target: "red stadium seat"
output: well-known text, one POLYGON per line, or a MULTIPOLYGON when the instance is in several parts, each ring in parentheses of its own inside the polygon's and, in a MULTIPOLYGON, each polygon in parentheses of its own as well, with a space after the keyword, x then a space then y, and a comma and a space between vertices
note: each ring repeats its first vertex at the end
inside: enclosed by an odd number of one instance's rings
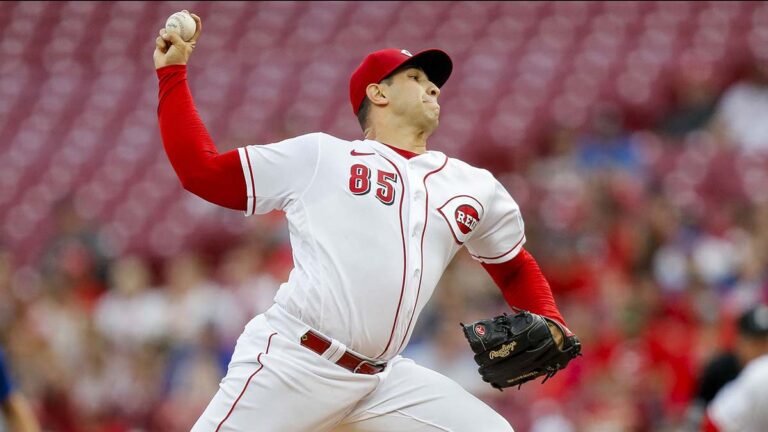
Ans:
POLYGON ((347 79, 365 51, 392 46, 418 50, 435 46, 449 51, 455 62, 453 78, 443 90, 444 111, 436 147, 458 154, 472 155, 478 135, 512 147, 525 141, 550 119, 576 127, 584 126, 589 111, 601 100, 618 100, 649 111, 663 106, 663 83, 682 60, 696 58, 719 80, 724 80, 736 53, 749 47, 768 56, 768 4, 756 2, 339 2, 305 3, 291 2, 167 4, 163 7, 141 2, 92 3, 88 2, 20 2, 4 5, 0 20, 0 143, 7 166, 0 173, 0 217, 5 225, 26 219, 27 236, 15 234, 10 246, 35 250, 31 233, 52 211, 53 197, 72 190, 80 209, 100 219, 127 249, 182 241, 190 226, 221 223, 197 215, 177 233, 158 228, 149 236, 132 235, 152 218, 169 221, 185 219, 187 194, 181 189, 163 153, 155 117, 157 87, 148 58, 154 36, 171 8, 191 7, 206 21, 204 33, 190 68, 190 82, 199 110, 221 149, 276 141, 290 134, 321 130, 353 138, 361 135, 347 102, 347 79), (38 201, 22 199, 35 191, 43 196, 38 201), (42 166, 52 174, 37 177, 42 166), (97 22, 102 31, 91 32, 97 22), (25 218, 31 208, 37 215, 25 218))

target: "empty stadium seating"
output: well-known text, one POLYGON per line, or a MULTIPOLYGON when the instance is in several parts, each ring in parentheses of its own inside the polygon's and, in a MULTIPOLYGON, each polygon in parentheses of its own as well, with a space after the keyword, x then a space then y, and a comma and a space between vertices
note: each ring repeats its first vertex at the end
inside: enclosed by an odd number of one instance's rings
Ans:
POLYGON ((530 146, 550 119, 575 128, 585 125, 590 111, 600 102, 613 101, 649 112, 664 108, 663 82, 683 64, 695 64, 716 74, 725 72, 740 50, 768 51, 768 3, 762 2, 306 2, 162 2, 5 2, 0 9, 0 146, 3 164, 0 173, 0 240, 18 253, 21 262, 35 259, 51 231, 51 209, 62 198, 71 197, 82 214, 103 224, 116 251, 138 250, 158 254, 176 250, 201 229, 229 229, 230 212, 209 206, 182 190, 163 152, 155 117, 157 87, 151 57, 156 33, 170 13, 187 6, 203 18, 203 34, 190 65, 190 83, 199 111, 221 151, 248 144, 273 142, 286 137, 319 130, 351 139, 361 135, 346 96, 349 74, 367 51, 394 46, 414 51, 439 46, 454 57, 454 75, 444 89, 441 128, 430 143, 434 148, 469 160, 484 146, 512 150, 530 146))

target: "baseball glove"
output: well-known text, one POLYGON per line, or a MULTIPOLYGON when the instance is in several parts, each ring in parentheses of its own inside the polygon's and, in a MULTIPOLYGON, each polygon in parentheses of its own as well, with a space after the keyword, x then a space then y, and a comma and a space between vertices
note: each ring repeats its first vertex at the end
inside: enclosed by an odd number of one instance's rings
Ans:
POLYGON ((562 369, 581 352, 581 345, 577 337, 566 331, 561 325, 550 319, 527 311, 521 311, 513 316, 505 314, 489 319, 481 320, 467 325, 461 324, 479 367, 479 372, 483 379, 497 389, 515 386, 519 389, 522 384, 544 375, 543 383, 562 369), (559 349, 548 324, 558 327, 563 335, 563 346, 559 349))

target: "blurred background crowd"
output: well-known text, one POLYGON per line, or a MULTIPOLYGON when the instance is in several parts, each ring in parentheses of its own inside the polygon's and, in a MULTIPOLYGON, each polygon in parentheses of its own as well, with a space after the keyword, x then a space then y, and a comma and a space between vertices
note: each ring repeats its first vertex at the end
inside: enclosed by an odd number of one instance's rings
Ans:
POLYGON ((349 74, 367 52, 391 45, 417 51, 435 45, 454 58, 455 72, 442 94, 443 117, 430 147, 493 171, 519 203, 526 223, 527 249, 539 260, 566 320, 583 342, 584 356, 544 385, 528 385, 519 391, 495 392, 481 382, 458 324, 509 310, 492 281, 466 253, 459 254, 444 276, 404 355, 457 380, 506 416, 517 431, 694 431, 700 411, 700 374, 706 363, 736 342, 736 319, 745 309, 768 299, 768 2, 360 2, 157 2, 3 2, 0 10, 0 339, 19 389, 26 395, 45 430, 66 432, 187 431, 216 390, 244 324, 267 307, 293 265, 286 226, 281 213, 249 218, 211 205, 182 191, 162 150, 155 114, 157 86, 151 60, 156 32, 172 12, 186 8, 200 15, 205 26, 188 75, 197 106, 221 151, 319 130, 350 139, 361 136, 345 96, 349 74))

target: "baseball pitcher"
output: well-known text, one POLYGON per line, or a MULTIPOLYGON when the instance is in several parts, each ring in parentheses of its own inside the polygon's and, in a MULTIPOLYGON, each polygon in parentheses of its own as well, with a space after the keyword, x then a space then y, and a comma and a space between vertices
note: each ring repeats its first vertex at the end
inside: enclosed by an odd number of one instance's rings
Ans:
POLYGON ((244 212, 246 216, 280 210, 287 216, 295 267, 277 293, 273 307, 249 321, 238 341, 227 374, 192 431, 319 432, 341 427, 362 431, 419 431, 492 432, 513 431, 507 420, 452 381, 401 356, 419 315, 451 260, 463 245, 488 271, 515 312, 462 326, 484 380, 496 388, 514 387, 537 377, 551 377, 579 353, 580 345, 558 312, 549 286, 532 256, 524 250, 524 224, 517 204, 491 173, 427 148, 427 141, 438 125, 440 88, 449 78, 453 62, 442 50, 429 50, 414 54, 402 49, 386 49, 368 54, 350 76, 349 91, 350 105, 364 132, 364 139, 349 141, 322 133, 313 133, 266 145, 252 145, 219 154, 196 111, 187 81, 187 63, 203 28, 199 17, 193 15, 198 27, 190 42, 161 30, 153 57, 159 81, 159 124, 165 151, 184 188, 215 204, 244 212))

